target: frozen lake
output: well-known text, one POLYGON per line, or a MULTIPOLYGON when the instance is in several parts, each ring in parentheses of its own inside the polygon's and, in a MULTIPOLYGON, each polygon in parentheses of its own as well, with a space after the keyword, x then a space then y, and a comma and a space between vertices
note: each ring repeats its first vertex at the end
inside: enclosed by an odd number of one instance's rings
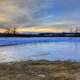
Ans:
POLYGON ((10 44, 10 46, 0 46, 0 62, 6 62, 20 60, 29 60, 33 59, 31 60, 39 59, 54 60, 73 60, 80 61, 80 38, 71 38, 65 37, 67 38, 63 37, 65 38, 61 37, 63 38, 56 37, 58 38, 52 38, 48 37, 50 38, 0 38, 0 45, 6 45, 4 44, 8 45, 7 44, 9 45, 10 44), (18 45, 11 45, 12 44, 20 44, 18 45))

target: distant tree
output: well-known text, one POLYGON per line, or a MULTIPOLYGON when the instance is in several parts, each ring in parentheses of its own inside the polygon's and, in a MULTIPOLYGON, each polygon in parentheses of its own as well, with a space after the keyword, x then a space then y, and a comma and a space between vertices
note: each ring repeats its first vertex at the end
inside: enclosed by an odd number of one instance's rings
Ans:
POLYGON ((6 33, 9 34, 10 34, 10 28, 6 28, 6 33))
POLYGON ((13 34, 16 34, 16 28, 13 28, 13 34))

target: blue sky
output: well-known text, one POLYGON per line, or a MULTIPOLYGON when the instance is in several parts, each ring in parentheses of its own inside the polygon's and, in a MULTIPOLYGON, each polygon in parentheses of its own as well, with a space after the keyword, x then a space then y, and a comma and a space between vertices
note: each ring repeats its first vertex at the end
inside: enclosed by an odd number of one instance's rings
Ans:
POLYGON ((12 24, 13 24, 14 27, 15 25, 22 26, 48 26, 55 27, 53 26, 58 27, 62 27, 66 28, 67 24, 68 26, 69 27, 74 24, 80 25, 80 0, 0 0, 0 25, 3 26, 8 26, 12 24))

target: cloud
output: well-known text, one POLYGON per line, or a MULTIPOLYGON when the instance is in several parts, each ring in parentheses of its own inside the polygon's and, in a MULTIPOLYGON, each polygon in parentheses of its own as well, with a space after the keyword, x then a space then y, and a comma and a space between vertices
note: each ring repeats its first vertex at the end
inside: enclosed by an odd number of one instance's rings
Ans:
POLYGON ((71 24, 74 23, 76 24, 77 20, 79 24, 80 18, 80 1, 78 0, 66 0, 68 1, 62 0, 0 0, 0 25, 3 25, 8 26, 10 24, 11 26, 11 23, 14 27, 15 25, 22 26, 40 26, 38 25, 46 26, 50 25, 51 26, 57 24, 55 25, 64 24, 62 25, 66 24, 65 25, 67 24, 65 23, 70 24, 70 21, 72 21, 71 24))
MULTIPOLYGON (((40 11, 40 9, 46 8, 49 6, 42 4, 43 0, 15 0, 17 1, 13 0, 2 0, 4 1, 0 0, 0 13, 1 11, 0 16, 0 23, 5 23, 3 24, 7 23, 10 24, 8 23, 13 24, 28 25, 35 25, 37 21, 37 20, 36 16, 35 18, 36 12, 40 11)), ((46 4, 51 1, 53 0, 47 0, 46 4)), ((45 3, 45 0, 44 1, 45 3)))

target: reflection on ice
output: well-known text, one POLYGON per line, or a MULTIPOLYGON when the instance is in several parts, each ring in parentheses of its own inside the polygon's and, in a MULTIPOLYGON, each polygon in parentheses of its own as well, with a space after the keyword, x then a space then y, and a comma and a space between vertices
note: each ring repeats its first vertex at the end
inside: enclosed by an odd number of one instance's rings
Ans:
POLYGON ((11 61, 22 60, 27 59, 25 60, 34 59, 40 59, 55 60, 75 60, 80 61, 80 43, 78 42, 66 42, 62 41, 64 42, 48 42, 44 43, 46 42, 38 43, 30 43, 26 44, 28 43, 24 44, 11 46, 0 47, 0 62, 11 61))

